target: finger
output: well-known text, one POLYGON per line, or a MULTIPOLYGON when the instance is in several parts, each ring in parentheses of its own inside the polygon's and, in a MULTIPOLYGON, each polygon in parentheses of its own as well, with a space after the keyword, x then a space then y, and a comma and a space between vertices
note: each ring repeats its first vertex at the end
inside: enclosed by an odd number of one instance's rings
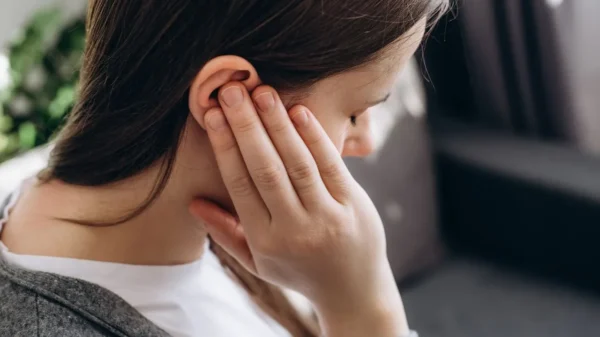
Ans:
POLYGON ((278 153, 265 130, 247 91, 244 86, 238 83, 233 83, 225 86, 221 89, 219 97, 224 114, 232 130, 249 173, 257 189, 271 213, 283 212, 288 214, 299 206, 300 202, 286 172, 282 161, 278 153))
POLYGON ((341 203, 345 202, 349 196, 353 179, 344 162, 339 152, 315 117, 307 108, 300 106, 296 106, 290 112, 290 116, 298 132, 314 158, 325 186, 334 198, 341 203))
MULTIPOLYGON (((261 226, 269 223, 271 217, 260 195, 256 189, 249 174, 235 139, 221 109, 219 108, 214 108, 205 113, 205 124, 208 126, 207 131, 223 180, 235 207, 236 211, 246 222, 255 226, 261 226)), ((264 228, 256 228, 260 230, 264 228)))
POLYGON ((205 223, 207 229, 212 239, 224 249, 247 269, 253 272, 256 272, 255 264, 242 227, 237 219, 232 215, 213 203, 209 201, 201 199, 195 199, 191 204, 189 209, 191 214, 199 220, 205 223))
POLYGON ((258 109, 261 120, 267 132, 282 160, 288 175, 302 203, 305 205, 316 202, 320 202, 323 200, 318 196, 330 196, 319 175, 318 169, 314 159, 304 142, 296 130, 281 100, 274 89, 269 87, 264 86, 255 90, 252 95, 258 109))

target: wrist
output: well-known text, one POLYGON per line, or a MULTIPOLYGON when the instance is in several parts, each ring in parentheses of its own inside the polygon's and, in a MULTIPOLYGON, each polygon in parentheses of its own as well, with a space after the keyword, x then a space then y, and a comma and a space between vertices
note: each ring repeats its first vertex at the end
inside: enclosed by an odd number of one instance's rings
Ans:
POLYGON ((360 310, 352 312, 347 311, 339 312, 317 309, 317 313, 324 336, 331 337, 356 337, 373 336, 388 337, 409 336, 409 331, 403 307, 400 304, 391 306, 383 303, 369 307, 364 307, 360 310))
POLYGON ((410 335, 402 301, 394 279, 390 269, 384 273, 380 281, 368 289, 359 290, 354 293, 339 297, 335 300, 331 299, 323 304, 315 304, 316 311, 325 336, 330 337, 345 336, 343 337, 384 336, 396 337, 410 335))

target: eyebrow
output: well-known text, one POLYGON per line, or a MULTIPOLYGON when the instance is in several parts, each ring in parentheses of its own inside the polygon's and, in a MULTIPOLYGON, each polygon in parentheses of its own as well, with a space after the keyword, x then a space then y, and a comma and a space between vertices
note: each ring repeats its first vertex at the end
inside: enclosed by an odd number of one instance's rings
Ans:
POLYGON ((374 101, 368 102, 365 103, 369 105, 367 106, 374 106, 383 103, 387 101, 391 95, 391 93, 389 93, 382 98, 374 101))

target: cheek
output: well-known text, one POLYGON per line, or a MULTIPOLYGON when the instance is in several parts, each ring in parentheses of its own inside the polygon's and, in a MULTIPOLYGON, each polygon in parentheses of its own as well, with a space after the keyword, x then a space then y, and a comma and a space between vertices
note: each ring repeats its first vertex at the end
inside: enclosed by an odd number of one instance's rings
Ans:
POLYGON ((347 123, 339 122, 334 124, 324 125, 322 124, 327 134, 337 149, 340 154, 343 153, 344 145, 348 136, 349 130, 347 123))
POLYGON ((320 109, 314 108, 309 104, 304 104, 308 109, 312 111, 315 117, 318 121, 330 139, 338 150, 339 153, 342 153, 344 146, 345 141, 348 136, 349 130, 349 119, 341 115, 327 114, 321 114, 318 112, 319 110, 330 111, 336 111, 332 108, 326 109, 320 109))

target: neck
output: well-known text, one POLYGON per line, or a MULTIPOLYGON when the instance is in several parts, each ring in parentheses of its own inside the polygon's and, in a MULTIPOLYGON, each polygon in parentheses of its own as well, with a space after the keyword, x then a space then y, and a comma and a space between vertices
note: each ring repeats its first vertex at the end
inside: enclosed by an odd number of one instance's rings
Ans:
POLYGON ((70 185, 56 180, 45 183, 35 184, 25 191, 12 214, 9 223, 2 234, 2 240, 12 252, 24 254, 54 256, 142 265, 173 265, 191 262, 201 257, 206 239, 206 233, 203 224, 197 222, 188 212, 190 201, 195 197, 202 197, 220 202, 228 209, 227 197, 207 142, 199 132, 189 132, 182 142, 172 174, 163 192, 139 215, 127 221, 119 222, 146 201, 158 179, 159 167, 152 167, 133 177, 116 183, 95 187, 70 185))

